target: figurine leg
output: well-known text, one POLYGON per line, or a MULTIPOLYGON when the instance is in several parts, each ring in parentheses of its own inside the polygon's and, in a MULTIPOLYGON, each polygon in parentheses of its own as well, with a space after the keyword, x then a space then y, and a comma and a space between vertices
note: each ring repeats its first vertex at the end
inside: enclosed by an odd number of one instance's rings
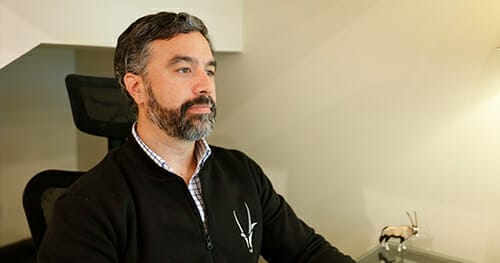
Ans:
POLYGON ((389 251, 390 247, 389 248, 389 244, 388 242, 390 238, 388 235, 387 237, 385 237, 384 243, 384 247, 386 251, 389 251))
POLYGON ((405 242, 402 242, 401 245, 402 250, 406 250, 407 248, 405 242))
POLYGON ((402 236, 400 239, 400 243, 398 247, 398 252, 401 252, 402 250, 406 250, 405 240, 402 236))

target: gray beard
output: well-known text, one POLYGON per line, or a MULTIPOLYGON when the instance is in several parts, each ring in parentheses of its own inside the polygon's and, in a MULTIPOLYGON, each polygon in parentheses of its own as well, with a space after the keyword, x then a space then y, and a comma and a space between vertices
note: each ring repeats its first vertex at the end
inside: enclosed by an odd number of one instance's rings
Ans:
POLYGON ((201 95, 182 104, 179 108, 169 109, 161 106, 154 95, 151 87, 149 84, 145 87, 148 94, 148 110, 147 114, 149 119, 158 127, 164 131, 169 136, 191 141, 196 141, 209 135, 215 125, 216 107, 214 100, 209 95, 201 95), (197 104, 207 104, 211 105, 211 113, 207 114, 201 114, 191 115, 186 112, 192 106, 197 104))

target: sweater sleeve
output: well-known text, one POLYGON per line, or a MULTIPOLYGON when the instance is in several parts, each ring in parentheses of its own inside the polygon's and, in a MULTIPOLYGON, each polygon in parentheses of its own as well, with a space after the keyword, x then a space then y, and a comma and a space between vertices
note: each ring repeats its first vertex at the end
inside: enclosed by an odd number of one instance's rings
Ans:
POLYGON ((349 263, 356 262, 349 256, 344 254, 334 247, 313 229, 300 219, 296 215, 284 198, 275 192, 270 181, 264 174, 260 167, 253 163, 254 170, 256 175, 257 184, 259 189, 263 214, 264 231, 263 236, 262 256, 269 262, 297 262, 320 263, 334 262, 337 263, 349 263))
POLYGON ((49 224, 38 253, 38 262, 42 263, 51 262, 88 262, 99 263, 118 262, 116 243, 113 232, 113 226, 103 209, 102 204, 96 200, 84 196, 72 195, 63 195, 55 204, 52 220, 49 224))

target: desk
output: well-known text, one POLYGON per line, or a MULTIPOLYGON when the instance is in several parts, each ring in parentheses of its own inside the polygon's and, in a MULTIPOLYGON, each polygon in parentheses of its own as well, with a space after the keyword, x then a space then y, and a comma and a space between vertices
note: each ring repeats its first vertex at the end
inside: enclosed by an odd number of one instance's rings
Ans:
POLYGON ((359 258, 357 260, 358 263, 422 263, 471 263, 471 262, 443 255, 437 253, 416 248, 407 247, 409 248, 401 253, 397 252, 397 246, 391 246, 389 252, 380 246, 378 246, 363 255, 359 258))

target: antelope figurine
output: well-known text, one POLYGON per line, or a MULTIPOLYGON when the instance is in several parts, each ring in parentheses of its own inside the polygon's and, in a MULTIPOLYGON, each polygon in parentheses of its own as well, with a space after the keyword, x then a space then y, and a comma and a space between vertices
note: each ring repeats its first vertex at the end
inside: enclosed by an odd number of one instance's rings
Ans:
POLYGON ((405 244, 406 240, 413 236, 418 237, 418 233, 419 229, 418 224, 416 212, 414 212, 414 221, 408 211, 407 214, 411 222, 411 226, 406 225, 396 226, 387 226, 382 229, 381 234, 379 239, 379 243, 387 250, 389 250, 389 246, 388 241, 391 238, 400 238, 400 243, 398 247, 398 252, 400 252, 407 249, 405 244))

